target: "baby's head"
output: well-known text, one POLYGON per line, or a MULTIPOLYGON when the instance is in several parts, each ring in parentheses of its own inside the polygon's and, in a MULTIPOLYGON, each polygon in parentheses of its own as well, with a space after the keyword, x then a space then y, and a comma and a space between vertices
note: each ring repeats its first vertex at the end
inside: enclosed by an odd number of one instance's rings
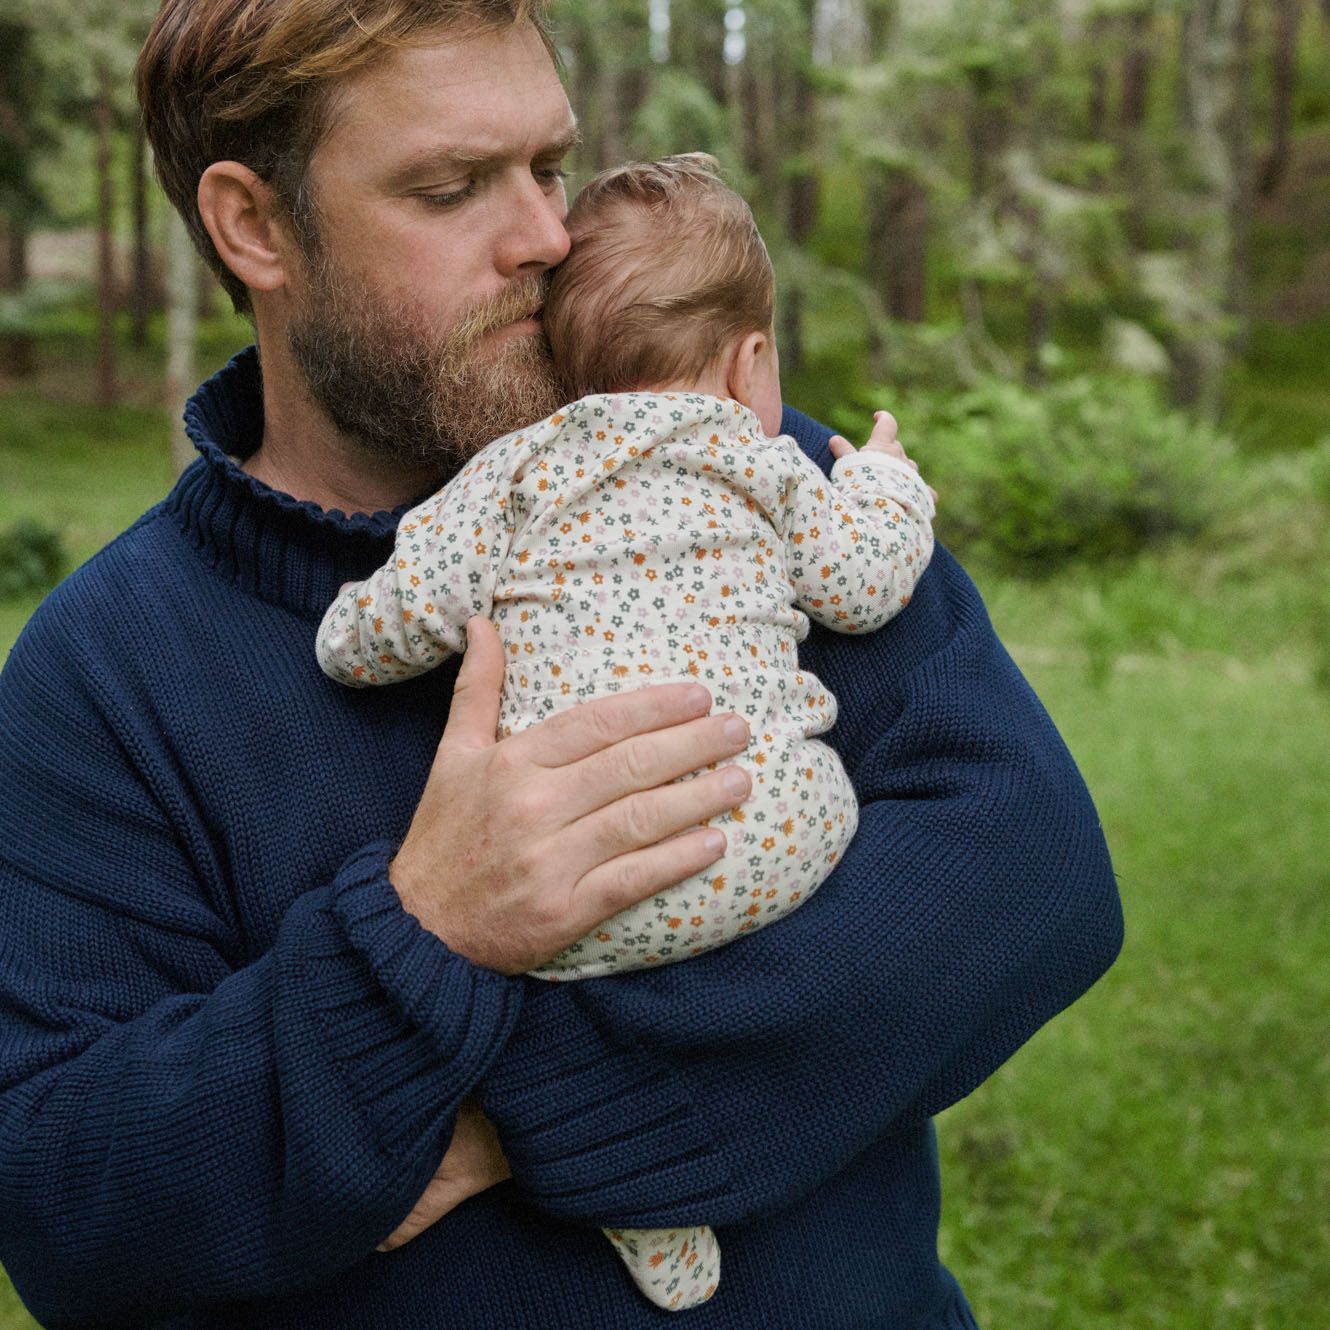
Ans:
POLYGON ((757 412, 768 435, 780 432, 781 398, 773 329, 774 278, 768 254, 745 201, 720 180, 714 158, 697 152, 613 168, 595 177, 578 195, 565 222, 573 243, 570 254, 554 273, 544 310, 544 326, 569 399, 595 393, 640 390, 705 392, 737 399, 757 412))

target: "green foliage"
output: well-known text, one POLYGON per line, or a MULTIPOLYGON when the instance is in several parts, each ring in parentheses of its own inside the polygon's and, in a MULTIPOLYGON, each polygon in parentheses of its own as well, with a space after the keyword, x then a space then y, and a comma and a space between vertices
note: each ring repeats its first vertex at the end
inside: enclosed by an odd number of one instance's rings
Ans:
POLYGON ((991 378, 970 391, 953 395, 907 394, 898 414, 909 423, 907 445, 941 495, 939 531, 947 542, 1010 567, 1047 573, 1070 560, 1127 557, 1171 537, 1201 531, 1221 511, 1236 450, 1229 439, 1202 422, 1162 406, 1149 383, 1080 375, 1037 391, 991 378))
POLYGON ((31 333, 43 330, 78 298, 83 294, 78 284, 63 281, 42 280, 30 282, 19 292, 0 291, 0 334, 31 333))
POLYGON ((69 563, 59 530, 36 520, 28 519, 19 521, 0 531, 0 601, 50 589, 60 579, 69 563))
POLYGON ((633 123, 631 137, 634 154, 647 159, 684 151, 706 151, 724 160, 730 156, 728 119, 724 110, 701 82, 683 71, 673 68, 663 68, 654 75, 649 93, 633 123))

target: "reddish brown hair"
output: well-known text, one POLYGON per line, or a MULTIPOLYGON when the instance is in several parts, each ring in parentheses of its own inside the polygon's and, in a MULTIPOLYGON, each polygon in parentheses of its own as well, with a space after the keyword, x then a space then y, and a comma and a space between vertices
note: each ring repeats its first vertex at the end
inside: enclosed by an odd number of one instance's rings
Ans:
POLYGON ((683 382, 700 377, 730 341, 749 332, 770 332, 774 315, 774 276, 767 251, 746 202, 720 179, 715 158, 695 153, 615 167, 595 177, 578 195, 566 222, 573 243, 569 256, 554 273, 544 313, 545 328, 568 398, 683 382))
POLYGON ((313 243, 315 210, 306 187, 307 167, 326 129, 337 82, 369 66, 394 48, 421 44, 445 29, 479 33, 524 21, 533 22, 554 55, 546 24, 544 0, 165 0, 137 62, 137 93, 164 192, 185 220, 196 245, 241 312, 250 311, 248 291, 219 258, 199 214, 196 199, 199 178, 213 161, 235 160, 249 167, 272 187, 306 246, 313 243))

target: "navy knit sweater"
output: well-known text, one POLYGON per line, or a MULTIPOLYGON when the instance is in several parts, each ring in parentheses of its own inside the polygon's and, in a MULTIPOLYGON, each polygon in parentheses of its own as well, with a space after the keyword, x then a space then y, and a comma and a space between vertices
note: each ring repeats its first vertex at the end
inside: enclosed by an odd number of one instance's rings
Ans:
MULTIPOLYGON (((1051 723, 995 638, 973 585, 941 549, 908 610, 883 631, 857 639, 814 630, 800 656, 839 696, 841 721, 831 735, 862 801, 861 830, 834 875, 797 913, 735 945, 665 969, 558 986, 487 971, 451 953, 399 906, 385 866, 416 805, 447 711, 455 666, 389 689, 348 691, 320 675, 313 646, 321 614, 343 580, 365 576, 390 553, 395 516, 329 514, 263 487, 227 459, 255 449, 263 430, 258 369, 251 351, 203 386, 188 415, 202 454, 168 498, 50 595, 9 656, 0 697, 0 1261, 45 1326, 370 1330, 630 1330, 679 1322, 634 1291, 597 1226, 711 1223, 720 1231, 726 1271, 716 1298, 681 1318, 692 1330, 962 1330, 975 1322, 935 1250, 940 1188, 930 1116, 966 1094, 1106 969, 1121 943, 1120 904, 1093 805, 1051 723), (373 1251, 414 1204, 448 1145, 458 1103, 474 1092, 498 1126, 516 1177, 468 1201, 397 1253, 373 1251)), ((825 468, 826 430, 790 411, 784 425, 825 468)))

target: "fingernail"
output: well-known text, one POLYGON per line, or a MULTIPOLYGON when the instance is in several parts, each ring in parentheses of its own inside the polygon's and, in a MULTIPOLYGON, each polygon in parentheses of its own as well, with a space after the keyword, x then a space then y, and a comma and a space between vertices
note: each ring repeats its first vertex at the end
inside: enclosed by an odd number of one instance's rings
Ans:
POLYGON ((730 767, 725 770, 723 782, 726 792, 737 797, 747 794, 749 787, 749 779, 746 773, 736 767, 730 767))
POLYGON ((746 746, 749 738, 749 730, 747 724, 740 718, 734 715, 724 725, 724 737, 733 744, 746 746))
POLYGON ((708 853, 715 855, 722 854, 726 846, 726 839, 723 833, 713 830, 706 833, 703 839, 703 846, 708 853))
POLYGON ((387 1243, 379 1244, 374 1250, 379 1253, 385 1253, 390 1250, 387 1243))
POLYGON ((697 714, 704 714, 710 710, 712 699, 707 689, 699 685, 694 685, 689 690, 686 701, 689 710, 697 714))

